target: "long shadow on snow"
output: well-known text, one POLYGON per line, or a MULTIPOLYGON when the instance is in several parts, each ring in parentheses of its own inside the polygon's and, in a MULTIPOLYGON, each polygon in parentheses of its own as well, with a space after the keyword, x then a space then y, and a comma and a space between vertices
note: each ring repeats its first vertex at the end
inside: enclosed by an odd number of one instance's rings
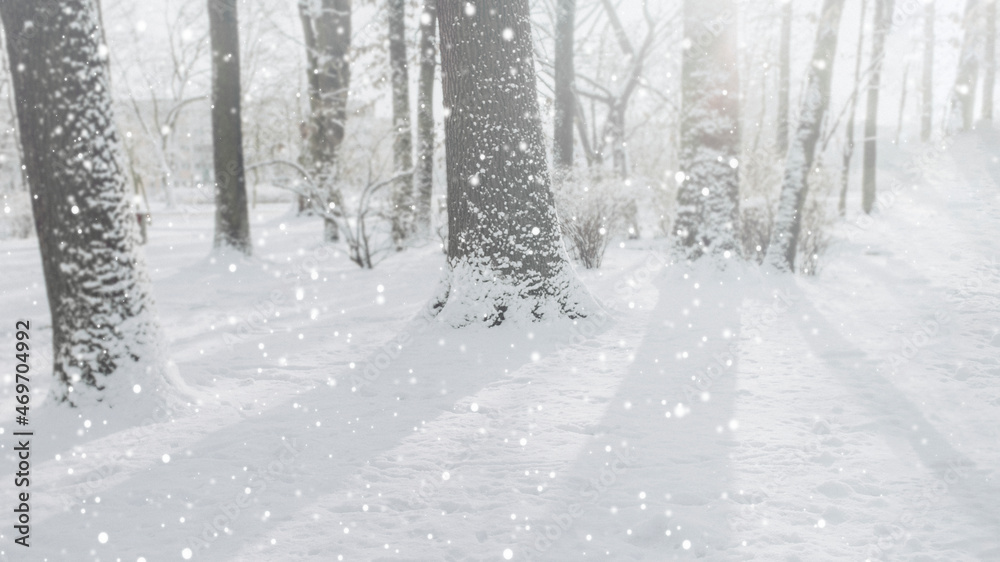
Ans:
MULTIPOLYGON (((362 375, 364 364, 330 373, 341 381, 336 387, 326 386, 326 372, 316 388, 253 417, 209 433, 189 447, 189 455, 149 468, 102 492, 100 505, 88 505, 90 518, 72 510, 49 518, 35 539, 40 555, 95 550, 96 556, 132 559, 152 553, 170 554, 191 546, 197 559, 231 560, 250 542, 260 543, 267 529, 303 517, 310 502, 347 482, 351 475, 379 454, 393 448, 425 420, 434 419, 462 397, 470 395, 531 360, 531 351, 546 355, 558 349, 570 337, 536 338, 528 346, 525 334, 514 327, 487 330, 477 327, 457 331, 414 319, 401 333, 412 337, 387 366, 379 359, 380 374, 358 392, 351 392, 351 374, 362 375), (72 536, 93 538, 101 531, 119 539, 102 545, 87 539, 85 544, 66 544, 57 529, 84 528, 72 536), (156 540, 163 535, 161 524, 175 525, 184 516, 184 540, 156 540), (231 506, 247 487, 254 488, 249 506, 234 511, 231 506), (284 447, 283 440, 298 452, 294 454, 284 447), (271 465, 279 469, 275 474, 266 472, 271 465), (136 537, 126 547, 124 537, 136 537), (266 509, 271 513, 265 522, 262 516, 266 509), (417 384, 409 384, 410 377, 417 377, 417 384)), ((282 544, 279 551, 261 552, 261 557, 276 556, 293 561, 314 554, 298 551, 295 544, 282 544)), ((350 536, 332 530, 328 547, 349 544, 350 536)))
POLYGON ((721 273, 704 264, 695 270, 684 266, 670 267, 657 282, 660 296, 639 349, 599 425, 593 444, 580 452, 561 488, 553 490, 545 518, 532 524, 532 536, 519 544, 519 556, 540 560, 576 560, 583 551, 603 554, 612 538, 627 549, 610 552, 615 560, 711 556, 734 545, 728 533, 728 502, 720 498, 729 488, 732 474, 728 456, 735 444, 727 428, 733 417, 741 324, 740 307, 746 286, 755 284, 745 273, 741 282, 733 271, 721 273))

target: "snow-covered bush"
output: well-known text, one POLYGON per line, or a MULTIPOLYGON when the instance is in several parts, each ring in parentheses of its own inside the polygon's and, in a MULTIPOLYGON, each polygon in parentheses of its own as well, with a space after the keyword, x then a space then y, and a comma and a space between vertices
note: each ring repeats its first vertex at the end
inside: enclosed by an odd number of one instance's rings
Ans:
POLYGON ((634 200, 621 194, 618 190, 620 180, 590 181, 567 180, 556 186, 554 190, 557 211, 564 240, 571 257, 588 269, 599 268, 602 262, 605 251, 612 236, 625 227, 630 204, 634 204, 634 200))
POLYGON ((799 272, 809 275, 817 275, 822 257, 830 245, 830 232, 837 214, 835 209, 831 209, 832 194, 836 193, 839 169, 827 167, 820 162, 809 177, 809 191, 802 210, 802 219, 797 251, 798 257, 796 261, 799 272))

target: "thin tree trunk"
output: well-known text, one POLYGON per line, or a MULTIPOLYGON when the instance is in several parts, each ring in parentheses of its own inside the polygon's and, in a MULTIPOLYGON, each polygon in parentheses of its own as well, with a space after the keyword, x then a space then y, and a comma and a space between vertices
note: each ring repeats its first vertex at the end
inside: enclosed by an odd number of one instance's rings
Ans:
POLYGON ((717 13, 735 14, 736 4, 731 0, 684 0, 684 38, 692 44, 684 53, 682 63, 682 102, 680 166, 686 177, 678 190, 678 207, 676 223, 677 244, 684 257, 695 260, 705 254, 722 259, 740 255, 736 240, 736 228, 739 218, 739 163, 740 151, 737 17, 732 17, 719 24, 717 13), (720 27, 709 28, 710 22, 720 27))
POLYGON ((865 213, 870 213, 874 205, 876 196, 878 117, 878 110, 881 70, 885 52, 885 43, 892 19, 894 0, 875 0, 871 59, 872 63, 868 85, 862 175, 862 206, 865 213))
POLYGON ((814 53, 808 69, 808 81, 800 112, 799 124, 791 140, 787 158, 778 209, 772 235, 765 258, 766 263, 780 271, 793 272, 801 224, 801 215, 808 188, 808 176, 812 166, 816 146, 825 114, 828 108, 832 73, 838 38, 838 30, 845 0, 824 0, 815 41, 814 53))
POLYGON ((933 122, 933 89, 934 83, 933 79, 935 32, 934 22, 935 14, 935 0, 927 0, 924 6, 924 45, 922 79, 921 142, 928 142, 931 137, 933 122))
POLYGON ((993 97, 996 74, 996 0, 986 3, 985 10, 985 22, 986 26, 984 52, 984 72, 982 113, 981 117, 982 121, 988 124, 992 124, 993 114, 993 97))
POLYGON ((838 212, 841 217, 846 216, 846 199, 849 183, 850 166, 855 146, 854 134, 857 103, 860 93, 860 78, 861 62, 863 57, 864 25, 868 1, 862 0, 854 73, 854 80, 855 88, 851 99, 848 120, 846 127, 846 140, 842 154, 841 188, 838 203, 838 212))
POLYGON ((782 6, 782 13, 779 61, 779 75, 777 121, 777 152, 783 155, 787 152, 788 144, 789 127, 788 123, 789 111, 790 79, 790 43, 793 11, 791 0, 786 0, 782 6))
POLYGON ((416 191, 417 225, 425 236, 430 233, 432 218, 432 209, 435 141, 434 118, 434 82, 437 52, 436 46, 437 20, 434 0, 426 0, 420 17, 420 71, 418 95, 417 123, 418 165, 416 172, 416 191))
MULTIPOLYGON (((393 106, 394 138, 393 149, 395 170, 398 173, 413 169, 413 148, 410 109, 408 63, 405 36, 405 0, 389 0, 388 9, 389 46, 390 69, 393 106)), ((413 175, 398 179, 393 187, 392 236, 397 249, 403 249, 405 240, 412 235, 414 210, 413 193, 413 175)))
POLYGON ((978 54, 980 39, 980 31, 978 23, 978 18, 980 7, 978 0, 967 0, 966 8, 963 22, 964 34, 963 41, 959 57, 959 64, 956 76, 956 81, 952 97, 950 114, 947 123, 947 132, 954 132, 958 130, 966 131, 972 128, 979 63, 978 54))
POLYGON ((569 264, 561 240, 552 197, 537 97, 530 20, 529 0, 474 0, 467 2, 438 0, 444 90, 449 223, 448 258, 451 273, 448 294, 440 296, 441 314, 453 325, 485 322, 494 326, 508 320, 529 321, 561 315, 579 317, 589 312, 585 292, 569 264))
POLYGON ((30 192, 51 316, 56 400, 76 406, 163 398, 162 373, 158 348, 160 336, 148 275, 138 244, 138 230, 121 161, 121 144, 113 115, 107 61, 100 48, 96 4, 91 0, 52 0, 45 2, 0 2, 10 67, 19 69, 12 76, 25 175, 30 192), (132 390, 138 384, 144 396, 136 396, 132 390))
POLYGON ((212 103, 211 116, 212 122, 216 212, 214 246, 221 249, 231 248, 248 255, 252 253, 244 169, 240 104, 241 100, 239 42, 236 0, 209 0, 209 17, 212 54, 212 103))
POLYGON ((555 108, 553 141, 554 145, 553 157, 557 180, 571 169, 573 164, 574 138, 573 133, 576 97, 573 88, 575 78, 574 59, 575 7, 576 0, 557 0, 556 6, 554 100, 555 108))
POLYGON ((908 82, 909 62, 907 62, 904 68, 903 78, 901 84, 901 92, 896 133, 894 139, 896 145, 899 145, 904 120, 905 106, 908 88, 908 82))

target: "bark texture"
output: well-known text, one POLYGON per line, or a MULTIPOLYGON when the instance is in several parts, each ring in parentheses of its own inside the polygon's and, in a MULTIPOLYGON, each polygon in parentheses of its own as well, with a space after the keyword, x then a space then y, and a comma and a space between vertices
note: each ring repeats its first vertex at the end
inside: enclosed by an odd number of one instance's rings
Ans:
POLYGON ((789 129, 788 125, 789 113, 790 79, 790 46, 793 9, 791 0, 785 0, 782 7, 781 31, 780 38, 779 63, 778 105, 777 114, 777 128, 776 132, 777 142, 777 151, 782 155, 787 153, 789 129))
POLYGON ((765 258, 765 263, 779 271, 793 272, 801 225, 802 208, 807 195, 809 173, 812 166, 815 149, 824 117, 828 109, 833 64, 838 40, 838 30, 845 0, 824 0, 816 35, 814 53, 809 65, 806 89, 799 115, 799 122, 789 146, 779 203, 772 235, 765 258))
POLYGON ((551 191, 537 97, 528 0, 476 0, 469 2, 437 1, 440 28, 445 118, 448 196, 450 285, 438 304, 445 319, 453 325, 476 323, 497 325, 508 320, 527 321, 562 315, 574 317, 586 314, 583 302, 585 294, 568 262, 561 240, 551 191))
MULTIPOLYGON (((413 147, 410 111, 408 61, 405 35, 405 0, 388 0, 389 54, 393 109, 394 133, 393 154, 396 174, 411 170, 413 166, 413 147)), ((401 249, 414 230, 413 175, 399 178, 393 186, 392 236, 397 248, 401 249)))
POLYGON ((415 176, 416 215, 417 228, 425 235, 430 233, 432 217, 434 174, 435 136, 434 121, 434 81, 437 62, 437 18, 434 0, 428 0, 423 6, 420 18, 420 72, 418 90, 417 125, 417 166, 415 176))
POLYGON ((214 246, 219 249, 231 248, 248 255, 252 253, 252 243, 250 238, 248 205, 245 182, 242 139, 239 40, 236 0, 209 0, 208 5, 212 54, 212 99, 211 118, 212 122, 216 212, 214 246))
POLYGON ((576 99, 573 87, 575 77, 574 54, 575 8, 576 0, 558 0, 556 7, 554 94, 554 104, 553 161, 558 175, 572 169, 574 152, 574 123, 576 99))
MULTIPOLYGON (((337 184, 337 156, 344 137, 350 81, 351 13, 351 0, 300 0, 299 7, 306 38, 307 56, 314 67, 309 78, 310 90, 310 123, 308 128, 309 162, 317 200, 312 203, 328 210, 341 206, 341 197, 337 184)), ((339 241, 339 225, 329 213, 324 213, 324 236, 327 241, 339 241)))
POLYGON ((101 50, 97 10, 93 0, 61 0, 42 2, 0 2, 0 16, 3 22, 12 74, 25 177, 29 186, 51 315, 56 399, 77 406, 101 402, 118 404, 115 394, 133 397, 133 385, 139 384, 154 397, 160 382, 159 331, 148 277, 138 245, 137 225, 121 163, 121 145, 113 117, 106 54, 101 50))

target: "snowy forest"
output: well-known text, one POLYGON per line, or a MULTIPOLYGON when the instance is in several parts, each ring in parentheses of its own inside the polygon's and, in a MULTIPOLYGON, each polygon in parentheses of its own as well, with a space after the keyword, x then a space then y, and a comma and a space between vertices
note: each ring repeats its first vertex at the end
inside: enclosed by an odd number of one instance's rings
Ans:
POLYGON ((418 561, 527 560, 1000 561, 1000 130, 994 114, 997 55, 997 0, 0 0, 0 349, 0 446, 3 456, 0 561, 418 561))

